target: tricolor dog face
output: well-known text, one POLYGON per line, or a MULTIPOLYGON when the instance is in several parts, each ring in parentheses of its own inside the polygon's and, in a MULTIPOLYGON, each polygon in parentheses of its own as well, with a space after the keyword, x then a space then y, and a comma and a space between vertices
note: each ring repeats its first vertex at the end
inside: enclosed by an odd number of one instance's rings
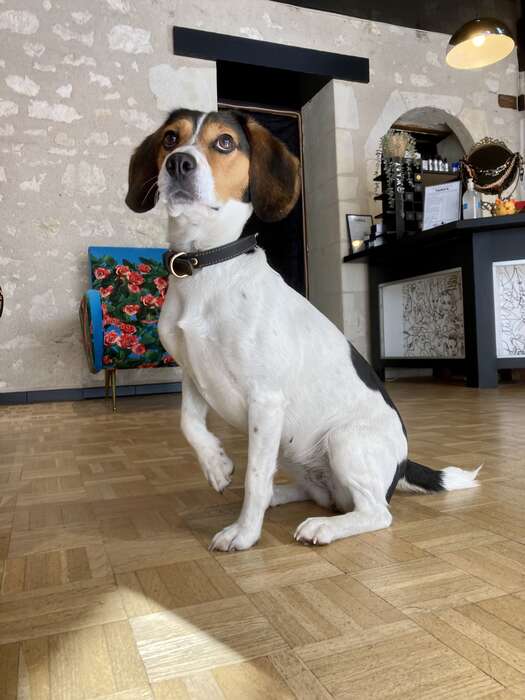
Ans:
POLYGON ((132 156, 129 169, 129 188, 125 203, 135 212, 144 212, 153 208, 159 197, 166 203, 170 216, 176 217, 189 210, 210 217, 226 208, 243 204, 250 214, 252 208, 263 221, 277 221, 286 217, 295 204, 300 192, 299 162, 283 144, 253 119, 238 112, 229 111, 204 113, 185 109, 173 111, 160 128, 145 139, 132 156))

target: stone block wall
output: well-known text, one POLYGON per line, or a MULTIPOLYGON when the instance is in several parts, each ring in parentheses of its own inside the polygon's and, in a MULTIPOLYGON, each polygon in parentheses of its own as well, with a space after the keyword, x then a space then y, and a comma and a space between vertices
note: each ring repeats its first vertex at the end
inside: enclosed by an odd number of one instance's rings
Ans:
MULTIPOLYGON (((448 36, 303 9, 265 0, 41 0, 5 0, 0 3, 0 240, 0 282, 6 295, 6 309, 0 324, 0 391, 93 386, 103 380, 88 373, 81 346, 77 310, 79 297, 87 286, 86 251, 88 245, 163 245, 168 237, 165 213, 160 210, 143 215, 132 214, 124 205, 128 161, 133 148, 159 124, 168 110, 180 106, 211 110, 217 105, 215 64, 178 58, 172 54, 171 27, 175 25, 370 58, 370 84, 332 82, 304 108, 305 126, 315 143, 306 147, 305 161, 318 162, 318 173, 306 173, 307 198, 321 208, 309 207, 311 298, 366 354, 369 345, 366 267, 340 264, 348 249, 345 213, 374 213, 372 178, 378 140, 394 121, 411 108, 430 106, 442 111, 464 135, 473 141, 486 135, 503 137, 512 148, 519 149, 522 127, 517 112, 498 108, 497 93, 517 94, 518 78, 516 54, 490 68, 474 71, 453 71, 443 62, 448 36)), ((174 381, 178 370, 143 370, 126 373, 124 380, 131 383, 174 381)))

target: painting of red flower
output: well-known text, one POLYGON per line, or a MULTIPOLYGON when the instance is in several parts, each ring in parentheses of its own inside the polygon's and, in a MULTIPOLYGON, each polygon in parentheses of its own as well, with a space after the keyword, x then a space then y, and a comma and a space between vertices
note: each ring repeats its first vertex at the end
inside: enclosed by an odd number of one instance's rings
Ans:
POLYGON ((104 333, 104 344, 107 346, 112 345, 117 342, 119 338, 119 334, 115 331, 109 331, 104 333))
POLYGON ((137 337, 133 334, 123 333, 117 337, 116 343, 120 348, 127 349, 132 348, 133 345, 137 344, 137 337))
POLYGON ((125 315, 132 316, 137 314, 137 313, 140 309, 140 305, 138 304, 128 304, 123 307, 123 311, 125 315))
POLYGON ((164 290, 168 287, 168 282, 167 278, 162 277, 158 277, 153 280, 156 287, 159 291, 164 290))
POLYGON ((95 278, 99 280, 105 279, 107 277, 111 275, 111 271, 103 267, 99 267, 94 270, 94 272, 95 278))
POLYGON ((136 326, 135 326, 131 324, 127 324, 119 321, 119 323, 118 324, 123 333, 131 334, 135 334, 137 330, 136 326))
POLYGON ((144 283, 144 276, 137 272, 129 272, 128 276, 127 277, 129 284, 140 286, 144 283))
POLYGON ((155 306, 156 297, 152 294, 146 294, 148 295, 141 296, 141 301, 144 306, 155 306))

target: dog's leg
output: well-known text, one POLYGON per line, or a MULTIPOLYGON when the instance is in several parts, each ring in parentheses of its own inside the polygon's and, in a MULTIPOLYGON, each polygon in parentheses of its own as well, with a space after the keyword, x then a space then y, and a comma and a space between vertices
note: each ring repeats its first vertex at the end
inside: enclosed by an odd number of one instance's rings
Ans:
POLYGON ((297 483, 293 484, 278 485, 273 487, 273 493, 270 506, 273 507, 289 503, 304 501, 313 501, 322 507, 327 508, 331 508, 333 504, 330 492, 326 489, 314 484, 305 484, 297 483))
POLYGON ((283 457, 281 457, 280 467, 290 478, 293 483, 281 485, 274 485, 272 498, 270 504, 273 507, 284 504, 302 501, 313 501, 322 507, 329 509, 333 507, 333 499, 328 484, 318 479, 313 478, 309 470, 302 464, 298 464, 283 457))
POLYGON ((190 377, 183 376, 183 390, 181 416, 181 429, 187 440, 196 452, 201 468, 209 483, 216 491, 221 492, 229 485, 234 468, 232 461, 225 453, 219 440, 207 429, 206 420, 208 405, 198 391, 190 377))
POLYGON ((353 502, 354 508, 352 512, 337 516, 309 518, 299 525, 295 534, 295 539, 306 543, 326 544, 341 538, 385 528, 391 524, 392 518, 386 502, 387 481, 391 470, 393 478, 396 467, 395 461, 385 446, 378 446, 372 432, 360 428, 340 430, 328 437, 328 449, 331 469, 339 492, 336 496, 337 505, 353 502))
POLYGON ((281 436, 284 413, 284 401, 280 392, 261 399, 251 401, 248 410, 249 441, 248 460, 245 483, 244 501, 238 520, 215 535, 209 548, 225 551, 249 549, 260 537, 265 512, 271 501, 274 474, 277 467, 277 458, 281 436))
POLYGON ((289 503, 301 501, 310 500, 310 496, 304 487, 300 483, 292 484, 275 485, 273 488, 273 492, 270 504, 273 507, 289 503))

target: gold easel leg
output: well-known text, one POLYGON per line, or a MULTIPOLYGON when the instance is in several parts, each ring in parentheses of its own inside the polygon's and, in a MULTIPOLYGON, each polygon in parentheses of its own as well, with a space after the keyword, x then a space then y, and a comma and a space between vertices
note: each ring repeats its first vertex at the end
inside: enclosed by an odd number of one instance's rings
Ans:
POLYGON ((111 377, 112 395, 112 399, 113 411, 116 412, 116 369, 113 369, 112 372, 111 377))
POLYGON ((109 397, 110 377, 110 372, 111 370, 106 369, 104 370, 105 374, 105 398, 109 397))

